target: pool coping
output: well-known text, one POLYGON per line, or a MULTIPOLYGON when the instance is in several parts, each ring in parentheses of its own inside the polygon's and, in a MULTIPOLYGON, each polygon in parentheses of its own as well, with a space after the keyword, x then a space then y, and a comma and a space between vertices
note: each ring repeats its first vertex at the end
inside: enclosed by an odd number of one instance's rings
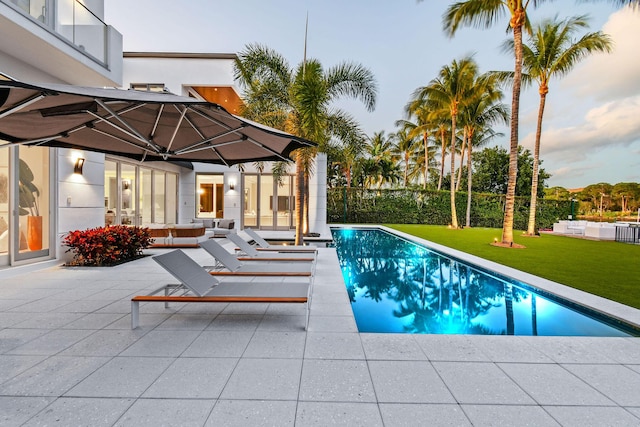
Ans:
POLYGON ((407 240, 422 244, 438 252, 478 266, 552 294, 576 304, 584 306, 594 311, 632 325, 640 330, 640 310, 596 295, 592 294, 510 267, 470 254, 403 232, 382 225, 344 224, 340 225, 336 224, 331 228, 352 228, 369 229, 376 228, 398 236, 407 240))

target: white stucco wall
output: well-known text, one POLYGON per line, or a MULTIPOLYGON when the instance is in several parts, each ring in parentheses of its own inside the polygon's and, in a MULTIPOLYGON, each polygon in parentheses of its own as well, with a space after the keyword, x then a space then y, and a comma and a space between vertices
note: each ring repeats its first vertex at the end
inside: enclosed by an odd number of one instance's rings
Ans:
POLYGON ((124 60, 123 67, 123 88, 129 88, 131 83, 163 83, 170 92, 183 96, 188 95, 188 87, 195 86, 234 86, 233 75, 233 60, 222 58, 191 58, 169 57, 131 57, 127 56, 124 60))

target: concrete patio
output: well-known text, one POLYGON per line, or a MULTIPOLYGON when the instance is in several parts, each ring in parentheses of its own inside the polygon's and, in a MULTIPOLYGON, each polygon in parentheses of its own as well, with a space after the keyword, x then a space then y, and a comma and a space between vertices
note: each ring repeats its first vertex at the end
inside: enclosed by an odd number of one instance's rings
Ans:
MULTIPOLYGON (((111 268, 66 268, 58 266, 20 272, 20 268, 0 272, 0 426, 82 425, 87 426, 395 426, 438 425, 625 426, 640 426, 640 338, 592 338, 367 334, 357 332, 334 248, 319 251, 308 332, 304 331, 304 306, 280 304, 173 304, 169 310, 158 303, 141 305, 140 329, 130 330, 130 297, 175 281, 149 257, 111 268)), ((210 258, 200 249, 184 250, 200 264, 212 263, 210 258)), ((146 251, 150 254, 165 252, 159 249, 146 251)))

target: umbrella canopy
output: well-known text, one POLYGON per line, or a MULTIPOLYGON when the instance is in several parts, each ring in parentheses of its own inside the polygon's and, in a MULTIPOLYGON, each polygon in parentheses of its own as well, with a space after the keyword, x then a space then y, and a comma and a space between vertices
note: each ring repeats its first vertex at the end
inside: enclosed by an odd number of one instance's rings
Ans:
POLYGON ((162 160, 213 163, 229 165, 246 162, 290 160, 289 155, 293 150, 317 145, 312 142, 231 114, 219 105, 173 94, 51 84, 34 85, 13 81, 0 81, 0 138, 11 144, 51 146, 89 150, 128 157, 143 161, 155 161, 162 160))

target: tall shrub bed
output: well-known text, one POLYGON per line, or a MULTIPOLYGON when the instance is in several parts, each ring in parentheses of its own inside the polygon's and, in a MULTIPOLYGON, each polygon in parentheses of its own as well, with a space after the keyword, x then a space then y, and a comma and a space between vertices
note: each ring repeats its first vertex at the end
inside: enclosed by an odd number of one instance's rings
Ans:
POLYGON ((68 232, 62 243, 70 248, 66 252, 73 251, 72 265, 99 266, 114 265, 134 259, 142 255, 142 251, 152 243, 148 227, 144 228, 115 225, 68 232))
MULTIPOLYGON (((355 188, 334 188, 327 191, 327 221, 334 223, 383 223, 449 225, 451 221, 450 196, 448 191, 437 191, 402 189, 398 190, 367 190, 355 188)), ((502 227, 505 199, 503 195, 485 194, 472 194, 471 219, 471 227, 481 227, 498 228, 502 227)), ((537 228, 550 228, 556 220, 566 218, 570 211, 570 201, 540 199, 538 203, 537 228)), ((529 197, 518 197, 516 201, 514 216, 514 229, 526 230, 528 219, 529 197)), ((459 223, 465 224, 467 194, 459 191, 456 195, 456 209, 459 223)))

